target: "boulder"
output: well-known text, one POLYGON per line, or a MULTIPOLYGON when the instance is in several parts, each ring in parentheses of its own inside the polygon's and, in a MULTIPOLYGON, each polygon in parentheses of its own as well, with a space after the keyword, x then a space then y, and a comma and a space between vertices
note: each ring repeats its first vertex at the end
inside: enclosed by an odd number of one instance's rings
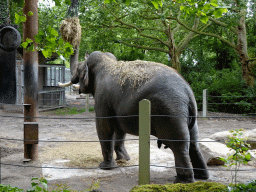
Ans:
MULTIPOLYGON (((251 146, 250 149, 256 149, 256 129, 252 129, 254 130, 250 130, 244 131, 244 132, 242 136, 242 138, 248 138, 248 142, 251 146)), ((223 143, 228 139, 228 136, 233 136, 231 135, 233 134, 228 131, 224 131, 222 132, 218 132, 214 134, 211 137, 210 135, 210 139, 212 139, 216 141, 219 141, 223 143)))
POLYGON ((223 143, 225 143, 225 141, 229 138, 227 137, 232 135, 233 134, 228 131, 224 131, 222 132, 218 132, 210 136, 210 139, 217 141, 219 141, 223 143))
POLYGON ((245 134, 244 132, 243 137, 247 137, 248 139, 248 143, 252 146, 250 148, 251 150, 256 149, 256 129, 251 130, 245 131, 245 134))
POLYGON ((256 160, 256 149, 252 149, 254 150, 248 150, 248 151, 251 155, 251 160, 254 161, 256 160))
POLYGON ((209 138, 205 138, 207 139, 200 140, 204 142, 199 142, 200 147, 201 151, 202 152, 207 163, 207 165, 224 165, 224 162, 220 160, 219 161, 219 157, 227 158, 229 156, 233 154, 234 154, 234 150, 229 149, 226 145, 215 141, 209 138))

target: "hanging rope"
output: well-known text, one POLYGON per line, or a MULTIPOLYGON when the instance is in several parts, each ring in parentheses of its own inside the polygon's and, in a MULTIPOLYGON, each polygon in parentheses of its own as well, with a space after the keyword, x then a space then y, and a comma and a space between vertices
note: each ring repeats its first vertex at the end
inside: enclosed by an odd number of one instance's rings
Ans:
POLYGON ((67 16, 67 18, 70 17, 78 17, 78 10, 79 4, 79 0, 71 0, 71 6, 70 4, 67 14, 66 18, 67 16))

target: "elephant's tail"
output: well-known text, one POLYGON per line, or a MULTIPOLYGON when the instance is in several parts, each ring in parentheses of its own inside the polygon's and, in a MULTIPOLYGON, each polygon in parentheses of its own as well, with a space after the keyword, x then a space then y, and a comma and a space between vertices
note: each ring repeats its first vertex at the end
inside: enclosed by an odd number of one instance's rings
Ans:
POLYGON ((189 105, 189 115, 188 119, 189 117, 188 122, 189 122, 188 127, 190 131, 194 126, 196 122, 197 114, 197 109, 196 102, 191 101, 191 103, 189 105))

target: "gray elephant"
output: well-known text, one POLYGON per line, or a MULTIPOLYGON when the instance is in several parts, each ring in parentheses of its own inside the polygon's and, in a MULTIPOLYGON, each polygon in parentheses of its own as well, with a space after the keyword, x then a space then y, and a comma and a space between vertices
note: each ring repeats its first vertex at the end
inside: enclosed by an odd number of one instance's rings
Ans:
POLYGON ((83 62, 78 65, 75 63, 71 63, 71 68, 74 72, 70 83, 62 84, 59 86, 65 86, 78 83, 80 84, 79 93, 91 93, 95 98, 96 126, 99 140, 119 140, 114 142, 108 141, 100 141, 104 160, 99 166, 103 169, 111 169, 116 167, 116 163, 113 157, 113 151, 116 151, 117 160, 122 159, 129 160, 130 158, 125 148, 123 140, 126 134, 138 135, 138 116, 131 117, 101 118, 99 117, 124 116, 138 115, 139 107, 139 102, 143 99, 147 99, 151 101, 151 111, 152 115, 162 115, 160 116, 151 116, 151 135, 158 137, 158 148, 163 144, 174 152, 177 176, 175 182, 189 183, 194 182, 194 178, 203 179, 208 179, 209 175, 207 170, 207 166, 201 153, 198 145, 197 107, 193 93, 189 85, 177 71, 170 67, 159 63, 136 60, 131 62, 117 61, 114 54, 95 51, 83 62), (168 140, 178 140, 176 141, 166 141, 168 140))

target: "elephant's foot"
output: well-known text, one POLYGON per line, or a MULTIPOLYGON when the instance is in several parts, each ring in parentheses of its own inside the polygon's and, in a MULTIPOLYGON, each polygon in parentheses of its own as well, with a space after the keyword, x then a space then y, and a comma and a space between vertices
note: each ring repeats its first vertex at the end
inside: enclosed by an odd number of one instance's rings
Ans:
POLYGON ((113 160, 110 162, 106 162, 104 161, 100 163, 99 168, 103 169, 104 170, 110 170, 118 167, 117 166, 117 165, 115 161, 113 160))
POLYGON ((196 179, 200 179, 207 180, 209 177, 209 172, 206 170, 200 170, 194 169, 194 176, 196 179))
POLYGON ((174 183, 191 183, 195 182, 194 178, 189 177, 182 175, 177 175, 175 180, 174 183))
POLYGON ((125 151, 116 151, 117 158, 115 159, 118 160, 124 160, 129 161, 130 159, 130 158, 127 152, 125 151))

